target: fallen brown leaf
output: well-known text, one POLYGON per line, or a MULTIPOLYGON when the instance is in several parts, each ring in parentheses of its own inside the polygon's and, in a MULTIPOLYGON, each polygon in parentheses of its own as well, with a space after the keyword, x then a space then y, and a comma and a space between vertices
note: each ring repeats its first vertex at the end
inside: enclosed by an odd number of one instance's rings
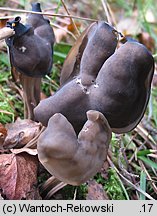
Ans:
POLYGON ((37 149, 33 149, 22 147, 24 148, 16 149, 11 149, 11 152, 15 154, 20 154, 18 153, 26 152, 31 155, 35 155, 34 156, 38 154, 37 151, 37 149))
POLYGON ((104 179, 108 179, 108 171, 109 165, 108 161, 105 161, 103 167, 101 169, 101 175, 104 179))
MULTIPOLYGON (((58 29, 54 28, 54 31, 57 44, 58 43, 64 38, 66 37, 67 33, 64 29, 63 27, 63 29, 59 29, 58 27, 58 29)), ((66 30, 66 27, 65 28, 66 30)))
POLYGON ((13 154, 1 154, 0 157, 0 189, 2 192, 2 196, 10 200, 14 200, 19 199, 17 200, 26 199, 39 199, 39 195, 38 190, 36 187, 37 183, 37 177, 38 161, 37 157, 31 156, 26 153, 22 153, 16 155, 12 153, 13 154))
POLYGON ((6 26, 8 20, 9 20, 6 13, 0 13, 1 20, 0 21, 0 28, 2 28, 6 26), (5 19, 5 17, 6 17, 6 18, 5 19), (3 19, 2 20, 2 18, 3 18, 3 19))
POLYGON ((137 20, 139 19, 137 19, 137 15, 136 11, 135 11, 132 17, 128 17, 124 19, 122 19, 118 22, 117 27, 118 31, 122 33, 124 36, 128 36, 129 34, 129 36, 136 35, 141 33, 141 28, 137 20), (128 27, 129 25, 129 29, 128 27))
MULTIPOLYGON (((73 23, 69 22, 71 23, 67 26, 67 28, 70 32, 75 33, 76 31, 74 26, 73 23)), ((76 21, 75 24, 78 29, 81 27, 81 23, 76 21)))
POLYGON ((40 95, 41 100, 48 98, 47 97, 45 93, 43 92, 41 92, 40 95))
POLYGON ((0 149, 1 147, 2 146, 5 139, 7 135, 7 131, 5 127, 0 123, 0 149))
POLYGON ((152 52, 154 52, 155 48, 155 41, 150 35, 148 32, 143 32, 138 35, 139 42, 143 44, 152 52))
POLYGON ((22 119, 18 119, 14 122, 16 123, 7 124, 6 127, 8 131, 8 133, 3 146, 5 149, 14 148, 14 147, 19 148, 24 146, 30 141, 39 133, 41 126, 41 124, 28 119, 20 120, 22 119))
POLYGON ((87 195, 86 200, 109 200, 109 199, 105 191, 104 190, 102 185, 97 183, 95 180, 90 180, 92 181, 89 181, 88 187, 88 191, 87 195))

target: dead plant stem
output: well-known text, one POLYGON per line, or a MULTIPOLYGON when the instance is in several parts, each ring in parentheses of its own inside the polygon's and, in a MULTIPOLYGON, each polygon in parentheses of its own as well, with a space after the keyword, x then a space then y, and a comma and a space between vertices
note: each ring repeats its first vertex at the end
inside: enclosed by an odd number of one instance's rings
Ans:
POLYGON ((152 197, 147 193, 142 190, 134 184, 131 182, 126 178, 122 175, 113 163, 109 157, 108 155, 107 158, 107 159, 111 167, 115 169, 115 170, 122 179, 124 180, 135 189, 147 197, 148 199, 153 200, 155 199, 152 197))
MULTIPOLYGON (((72 17, 70 17, 70 19, 71 22, 74 27, 78 37, 79 35, 80 37, 80 33, 72 17)), ((69 16, 71 16, 71 15, 64 1, 65 0, 61 0, 62 3, 65 10, 69 16)))
POLYGON ((58 14, 52 13, 36 12, 27 10, 17 9, 8 8, 4 7, 0 7, 0 11, 8 11, 12 12, 27 13, 25 14, 29 13, 34 14, 39 14, 44 15, 50 17, 54 17, 52 16, 59 17, 64 17, 76 19, 88 21, 95 22, 99 20, 89 18, 76 16, 72 15, 68 15, 58 14))

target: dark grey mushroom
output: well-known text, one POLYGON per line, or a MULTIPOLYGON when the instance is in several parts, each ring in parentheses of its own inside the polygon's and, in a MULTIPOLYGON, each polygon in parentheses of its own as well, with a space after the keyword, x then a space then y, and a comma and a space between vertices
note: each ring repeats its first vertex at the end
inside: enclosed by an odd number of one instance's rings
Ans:
POLYGON ((97 23, 92 23, 81 35, 70 51, 64 63, 64 66, 61 73, 60 82, 61 86, 63 85, 78 75, 81 74, 81 78, 83 86, 84 85, 90 85, 95 79, 98 73, 104 62, 109 56, 113 54, 117 45, 118 40, 117 39, 117 31, 111 26, 104 22, 95 22, 97 23))
MULTIPOLYGON (((52 66, 53 61, 52 57, 53 53, 54 35, 53 31, 47 19, 44 18, 43 15, 33 14, 29 14, 26 25, 24 25, 20 22, 21 18, 17 16, 14 20, 7 22, 7 27, 12 28, 16 33, 11 37, 6 39, 6 42, 9 48, 10 61, 11 65, 12 76, 13 76, 15 82, 20 82, 23 88, 24 93, 25 113, 25 118, 34 119, 33 110, 35 106, 39 103, 40 99, 40 94, 41 78, 50 73, 52 66)), ((39 12, 41 11, 39 2, 32 4, 32 10, 39 12)))
POLYGON ((84 34, 74 46, 76 50, 73 48, 66 60, 61 75, 61 88, 57 91, 55 95, 48 98, 40 102, 38 106, 34 109, 35 119, 41 122, 46 126, 50 117, 59 112, 64 115, 73 126, 76 132, 78 134, 86 120, 86 112, 91 109, 99 111, 106 117, 112 130, 117 133, 122 133, 127 132, 135 128, 143 116, 147 106, 150 94, 152 77, 154 72, 154 60, 151 54, 145 46, 133 40, 129 40, 114 52, 116 44, 115 30, 103 22, 97 24, 100 28, 96 27, 94 24, 86 30, 84 34), (108 31, 107 38, 105 33, 101 35, 102 43, 101 43, 95 39, 100 37, 99 32, 108 31), (112 50, 109 53, 109 43, 112 50), (101 46, 102 44, 104 48, 104 53, 101 46), (71 56, 74 51, 74 57, 71 56), (81 39, 83 43, 79 43, 81 39), (102 60, 104 57, 104 63, 102 60))
POLYGON ((87 112, 87 117, 88 119, 77 137, 72 125, 69 122, 62 114, 58 113, 54 114, 50 119, 47 127, 45 131, 39 137, 37 146, 39 159, 40 161, 49 172, 60 180, 66 183, 73 185, 77 185, 81 184, 85 182, 95 175, 101 168, 103 164, 107 157, 108 147, 111 137, 111 130, 105 117, 98 111, 91 110, 87 112))

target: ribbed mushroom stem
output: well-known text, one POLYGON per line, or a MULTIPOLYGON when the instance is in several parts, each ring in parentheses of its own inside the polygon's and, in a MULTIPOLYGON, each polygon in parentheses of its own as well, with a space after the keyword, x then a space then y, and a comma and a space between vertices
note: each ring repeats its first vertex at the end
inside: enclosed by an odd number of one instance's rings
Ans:
POLYGON ((25 118, 29 119, 34 120, 34 118, 33 109, 37 106, 40 101, 41 82, 41 78, 36 78, 23 75, 25 74, 20 74, 19 78, 22 86, 23 87, 23 91, 24 109, 24 118, 25 118))

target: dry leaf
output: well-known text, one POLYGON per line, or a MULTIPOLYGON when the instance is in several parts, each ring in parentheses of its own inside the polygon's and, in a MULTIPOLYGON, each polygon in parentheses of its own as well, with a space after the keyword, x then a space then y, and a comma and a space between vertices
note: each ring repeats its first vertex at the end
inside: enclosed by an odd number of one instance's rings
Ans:
POLYGON ((22 119, 18 119, 14 122, 16 123, 7 124, 6 127, 8 129, 8 133, 3 146, 5 149, 10 148, 14 148, 16 145, 16 148, 19 148, 24 146, 30 141, 40 132, 41 124, 28 119, 20 120, 22 119))
POLYGON ((108 161, 105 161, 103 167, 101 169, 101 175, 104 179, 108 179, 108 171, 109 165, 108 161))
POLYGON ((48 98, 47 97, 45 93, 43 92, 41 92, 40 95, 41 100, 48 98))
MULTIPOLYGON (((54 30, 56 41, 57 43, 62 42, 60 41, 64 39, 62 38, 65 38, 67 34, 67 33, 64 29, 63 27, 63 29, 59 29, 58 27, 58 29, 54 28, 54 30)), ((65 29, 66 29, 66 28, 65 27, 65 29)))
POLYGON ((0 18, 1 16, 0 23, 0 28, 2 28, 6 26, 7 22, 9 19, 8 18, 8 14, 6 13, 0 13, 0 18))
MULTIPOLYGON (((74 26, 73 23, 70 23, 67 27, 67 28, 70 32, 75 33, 76 31, 74 26)), ((81 27, 81 23, 76 21, 75 24, 78 29, 81 27)))
POLYGON ((104 190, 102 185, 97 183, 95 180, 90 180, 92 181, 89 181, 88 187, 88 191, 87 195, 86 200, 109 200, 109 199, 105 191, 104 190))
POLYGON ((3 197, 6 197, 6 199, 14 200, 17 199, 19 200, 24 199, 34 199, 39 198, 38 193, 38 191, 36 187, 37 183, 37 177, 38 161, 37 157, 31 156, 26 153, 22 153, 17 155, 13 154, 1 154, 0 157, 0 189, 2 192, 3 197))
POLYGON ((141 33, 141 28, 137 20, 137 16, 136 13, 133 17, 129 17, 124 19, 119 20, 121 21, 117 24, 117 30, 123 34, 125 36, 130 35, 128 36, 136 35, 141 33))
POLYGON ((5 127, 0 123, 0 149, 1 147, 2 146, 5 139, 7 135, 7 131, 5 127))
POLYGON ((139 42, 143 44, 152 52, 154 52, 155 48, 155 41, 150 35, 148 32, 143 32, 138 35, 139 42))
POLYGON ((22 147, 24 148, 16 149, 11 149, 11 152, 15 154, 20 154, 18 153, 26 152, 31 155, 35 155, 34 156, 38 154, 37 151, 37 149, 33 149, 22 147))

